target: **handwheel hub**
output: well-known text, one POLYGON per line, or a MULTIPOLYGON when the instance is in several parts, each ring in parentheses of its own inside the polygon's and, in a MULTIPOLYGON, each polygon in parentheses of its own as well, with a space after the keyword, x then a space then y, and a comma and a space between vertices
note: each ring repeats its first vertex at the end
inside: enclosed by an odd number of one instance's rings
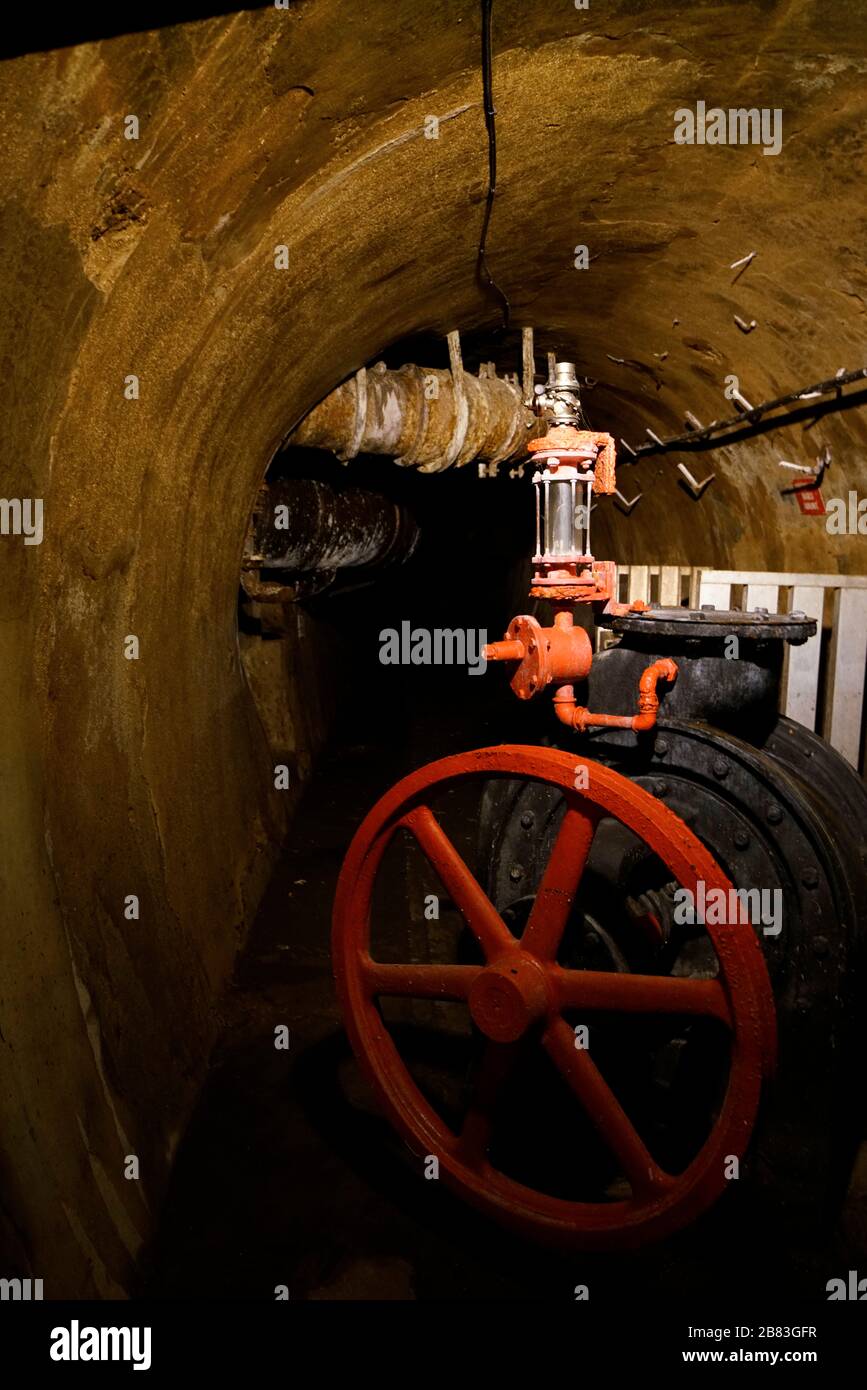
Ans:
POLYGON ((475 1024, 491 1040, 497 1042, 513 1042, 518 1040, 533 1023, 545 1015, 549 1000, 544 970, 534 958, 523 952, 515 951, 481 972, 471 987, 468 997, 469 1010, 475 1024))

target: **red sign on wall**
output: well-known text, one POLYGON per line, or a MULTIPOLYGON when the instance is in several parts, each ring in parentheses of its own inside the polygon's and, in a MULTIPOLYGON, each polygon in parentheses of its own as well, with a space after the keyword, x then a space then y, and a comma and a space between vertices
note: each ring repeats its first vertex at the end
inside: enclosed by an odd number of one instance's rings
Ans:
POLYGON ((794 489, 801 512, 808 515, 826 515, 826 510, 820 489, 814 485, 807 483, 802 486, 796 485, 794 489))

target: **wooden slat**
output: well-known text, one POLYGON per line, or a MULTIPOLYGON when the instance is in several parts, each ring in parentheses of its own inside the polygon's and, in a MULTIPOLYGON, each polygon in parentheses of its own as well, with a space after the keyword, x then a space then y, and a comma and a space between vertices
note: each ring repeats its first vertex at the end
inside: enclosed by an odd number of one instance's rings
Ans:
POLYGON ((830 678, 831 684, 826 721, 825 736, 834 748, 854 766, 858 768, 865 670, 867 663, 867 591, 842 587, 835 593, 830 662, 830 678))
POLYGON ((631 565, 629 569, 628 588, 628 602, 638 599, 649 602, 649 577, 650 573, 648 565, 631 565))
POLYGON ((821 646, 821 636, 825 589, 819 586, 794 585, 788 594, 787 611, 803 611, 808 617, 817 619, 817 634, 799 646, 787 646, 787 673, 783 713, 811 730, 815 730, 821 646))
POLYGON ((731 589, 731 606, 733 610, 744 610, 745 604, 747 584, 732 584, 731 589))
MULTIPOLYGON (((747 582, 744 597, 744 607, 746 611, 752 611, 758 608, 766 608, 769 614, 777 614, 779 599, 779 585, 766 582, 747 582)), ((760 580, 764 581, 765 577, 761 575, 760 580)))
POLYGON ((837 588, 867 588, 867 575, 814 574, 804 573, 753 572, 710 570, 704 570, 703 575, 711 582, 738 584, 753 582, 767 585, 786 586, 799 585, 837 588))
POLYGON ((689 577, 689 609, 695 609, 699 607, 700 599, 700 589, 702 578, 702 570, 696 567, 690 570, 689 577))
POLYGON ((678 607, 680 603, 680 566, 661 566, 660 571, 660 581, 659 600, 660 606, 669 607, 678 607))
POLYGON ((728 610, 730 606, 731 584, 709 582, 702 573, 700 588, 700 606, 712 605, 719 610, 728 610))

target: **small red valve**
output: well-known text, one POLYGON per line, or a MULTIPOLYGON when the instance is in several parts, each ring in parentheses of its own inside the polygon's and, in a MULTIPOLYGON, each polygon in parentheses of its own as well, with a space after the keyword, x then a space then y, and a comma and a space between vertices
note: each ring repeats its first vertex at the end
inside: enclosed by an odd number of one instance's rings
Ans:
POLYGON ((593 656, 591 643, 585 630, 575 626, 571 612, 562 610, 556 614, 553 627, 542 627, 532 615, 521 615, 512 620, 504 640, 486 645, 482 654, 486 661, 514 661, 519 663, 511 681, 512 689, 520 699, 530 699, 554 684, 554 709, 559 721, 580 734, 590 727, 620 727, 643 733, 655 727, 659 704, 657 685, 660 679, 673 684, 679 672, 676 663, 669 658, 659 659, 646 668, 639 681, 638 713, 626 716, 597 713, 578 705, 574 695, 573 682, 584 679, 590 671, 593 656))
POLYGON ((519 664, 512 678, 511 687, 519 698, 528 700, 550 686, 585 679, 590 669, 593 655, 590 640, 583 628, 575 626, 571 612, 565 610, 557 613, 552 627, 542 627, 534 616, 520 614, 511 621, 504 641, 488 644, 483 650, 483 657, 488 661, 515 661, 519 664))
POLYGON ((574 625, 572 608, 580 604, 615 616, 647 608, 643 600, 619 601, 616 564, 595 559, 590 550, 590 521, 593 494, 612 494, 616 489, 615 440, 607 433, 578 428, 583 419, 573 363, 555 363, 538 403, 550 412, 550 424, 546 434, 529 442, 528 451, 538 465, 533 479, 536 516, 536 543, 532 561, 531 596, 558 605, 553 626, 543 628, 533 616, 521 615, 512 620, 504 640, 484 647, 486 660, 518 662, 510 685, 518 697, 527 700, 553 685, 555 711, 561 722, 580 734, 592 726, 622 727, 641 733, 655 726, 659 704, 657 681, 673 682, 678 672, 674 662, 666 659, 652 664, 641 677, 637 713, 629 716, 594 713, 577 705, 572 684, 587 677, 592 663, 592 645, 585 630, 574 625))

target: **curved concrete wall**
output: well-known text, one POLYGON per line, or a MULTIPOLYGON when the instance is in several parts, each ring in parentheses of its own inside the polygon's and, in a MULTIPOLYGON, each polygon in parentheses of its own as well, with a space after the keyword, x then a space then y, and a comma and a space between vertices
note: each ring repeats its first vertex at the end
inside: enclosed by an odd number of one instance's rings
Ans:
MULTIPOLYGON (((479 293, 473 274, 487 175, 476 4, 305 2, 20 58, 0 71, 2 267, 3 496, 45 498, 45 539, 39 547, 5 536, 0 647, 3 927, 0 937, 0 1173, 8 1258, 46 1281, 46 1295, 121 1295, 150 1229, 178 1135, 214 1037, 216 1000, 270 867, 288 803, 273 792, 273 760, 242 672, 236 629, 236 593, 244 531, 257 487, 278 444, 306 410, 358 366, 416 329, 494 326, 497 307, 479 293), (127 1154, 140 1157, 141 1182, 124 1180, 127 1154), (124 919, 127 895, 140 897, 140 920, 124 919), (126 115, 140 119, 139 140, 124 139, 126 115), (140 378, 139 400, 124 398, 127 375, 140 378), (427 116, 439 117, 439 139, 424 138, 427 116), (139 660, 123 655, 129 634, 139 638, 139 660), (288 246, 288 269, 275 269, 276 246, 288 246)), ((501 180, 489 244, 490 267, 511 298, 515 322, 544 327, 600 385, 588 401, 594 424, 637 440, 645 427, 676 433, 687 408, 705 421, 728 412, 721 385, 731 371, 753 401, 862 363, 865 290, 861 204, 867 14, 859 5, 611 3, 585 12, 539 2, 495 7, 495 75, 501 180), (673 111, 696 101, 783 109, 783 152, 674 145, 673 111), (728 263, 754 249, 757 260, 733 287, 728 263), (575 244, 589 244, 591 269, 573 269, 575 244), (746 338, 733 323, 734 312, 761 325, 746 338)), ((649 460, 625 475, 646 497, 628 519, 600 508, 595 528, 599 555, 762 568, 864 569, 858 537, 833 538, 779 495, 778 457, 812 458, 821 441, 834 449, 833 493, 864 485, 864 418, 851 411, 774 444, 766 438, 714 459, 718 480, 698 504, 683 493, 671 460, 649 460)))

